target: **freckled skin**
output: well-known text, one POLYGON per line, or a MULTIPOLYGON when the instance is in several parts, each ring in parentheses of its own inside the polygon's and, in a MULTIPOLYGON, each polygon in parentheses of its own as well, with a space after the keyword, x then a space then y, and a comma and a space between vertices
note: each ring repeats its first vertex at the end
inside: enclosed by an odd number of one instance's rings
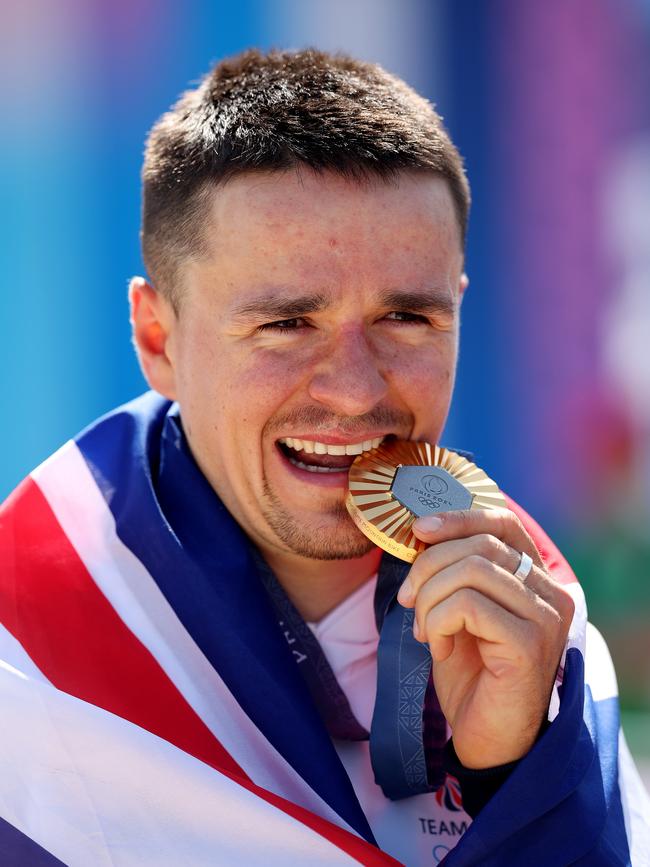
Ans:
POLYGON ((189 443, 199 465, 231 513, 281 573, 283 563, 311 574, 331 568, 326 558, 352 559, 360 584, 369 572, 359 559, 371 549, 344 511, 344 487, 315 490, 288 474, 278 454, 276 439, 292 433, 282 424, 304 408, 317 408, 330 430, 390 415, 393 433, 401 437, 437 441, 445 421, 453 387, 458 337, 458 308, 464 287, 463 260, 455 211, 446 181, 434 175, 402 173, 396 183, 377 180, 362 184, 327 173, 318 175, 306 171, 241 175, 215 191, 207 224, 209 255, 184 267, 184 296, 165 348, 175 376, 167 395, 178 400, 189 443), (332 301, 327 309, 304 317, 284 332, 260 332, 257 327, 234 322, 231 310, 244 299, 276 290, 291 295, 326 293, 332 301), (390 290, 423 290, 435 287, 457 304, 451 317, 431 317, 424 322, 398 321, 378 303, 379 292, 390 290))

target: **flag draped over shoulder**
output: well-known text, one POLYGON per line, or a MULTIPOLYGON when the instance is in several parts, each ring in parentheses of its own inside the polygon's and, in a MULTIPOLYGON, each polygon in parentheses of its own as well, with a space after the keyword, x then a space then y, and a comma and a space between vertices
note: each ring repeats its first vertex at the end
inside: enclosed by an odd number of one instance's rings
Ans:
MULTIPOLYGON (((347 775, 282 636, 243 533, 208 485, 167 420, 171 405, 152 392, 97 422, 35 470, 6 501, 0 514, 0 863, 11 865, 277 865, 398 864, 378 847, 347 775)), ((576 613, 551 708, 552 724, 446 857, 445 865, 625 864, 648 843, 644 795, 619 731, 615 678, 604 642, 585 625, 584 598, 565 561, 532 520, 513 504, 556 578, 566 584, 576 602, 576 613)))

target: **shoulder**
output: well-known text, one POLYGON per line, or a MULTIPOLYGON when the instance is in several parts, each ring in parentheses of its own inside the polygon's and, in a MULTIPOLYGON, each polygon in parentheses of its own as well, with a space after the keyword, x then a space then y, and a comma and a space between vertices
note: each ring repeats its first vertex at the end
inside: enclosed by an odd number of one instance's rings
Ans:
POLYGON ((171 405, 169 401, 154 392, 147 393, 99 418, 60 448, 28 475, 0 506, 0 572, 5 586, 15 585, 17 574, 24 569, 51 568, 51 564, 69 560, 73 556, 63 528, 66 524, 66 516, 75 525, 80 513, 91 507, 100 487, 99 475, 107 476, 109 468, 131 461, 138 452, 142 453, 162 425, 171 405))

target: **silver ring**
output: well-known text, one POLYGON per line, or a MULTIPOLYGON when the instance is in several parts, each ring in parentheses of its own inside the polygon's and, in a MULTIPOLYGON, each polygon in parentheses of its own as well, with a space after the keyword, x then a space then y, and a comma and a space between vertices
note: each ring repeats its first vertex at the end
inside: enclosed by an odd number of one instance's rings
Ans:
POLYGON ((520 579, 524 584, 533 566, 533 560, 527 553, 521 552, 520 560, 516 569, 513 573, 515 577, 520 579))

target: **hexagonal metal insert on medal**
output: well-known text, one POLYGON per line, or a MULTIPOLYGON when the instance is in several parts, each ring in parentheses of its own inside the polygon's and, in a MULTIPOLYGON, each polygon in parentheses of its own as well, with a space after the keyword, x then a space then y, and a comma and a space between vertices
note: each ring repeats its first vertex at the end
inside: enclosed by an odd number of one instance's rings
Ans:
POLYGON ((472 494, 448 472, 440 467, 426 466, 400 466, 396 471, 391 490, 393 497, 418 517, 439 512, 455 510, 470 509, 473 498, 472 494))

